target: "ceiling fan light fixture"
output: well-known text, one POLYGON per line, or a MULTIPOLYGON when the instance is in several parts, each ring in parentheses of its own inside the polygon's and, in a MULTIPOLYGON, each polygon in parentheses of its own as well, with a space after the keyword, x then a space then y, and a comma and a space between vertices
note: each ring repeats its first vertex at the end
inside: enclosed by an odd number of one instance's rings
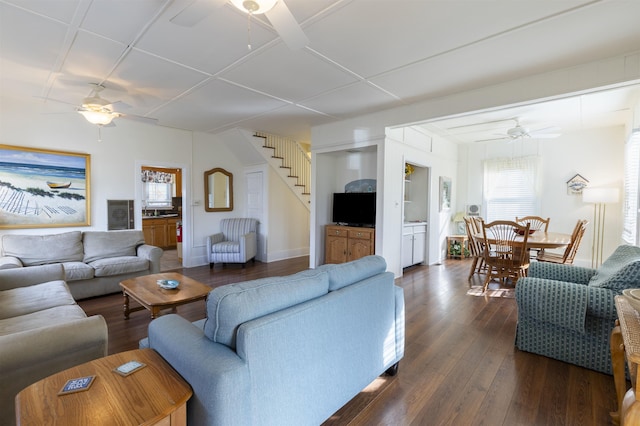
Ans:
POLYGON ((99 125, 101 126, 110 124, 113 119, 120 115, 117 113, 105 111, 97 111, 88 109, 86 110, 77 110, 89 123, 99 125))
POLYGON ((231 3, 237 8, 243 12, 251 14, 262 14, 267 12, 273 8, 278 1, 279 0, 231 0, 231 3))

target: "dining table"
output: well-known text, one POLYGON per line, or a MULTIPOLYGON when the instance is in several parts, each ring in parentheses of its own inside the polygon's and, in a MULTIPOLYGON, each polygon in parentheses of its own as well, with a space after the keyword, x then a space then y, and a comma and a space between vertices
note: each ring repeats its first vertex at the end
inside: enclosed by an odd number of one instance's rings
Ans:
MULTIPOLYGON (((571 242, 571 234, 552 232, 547 232, 539 230, 536 230, 528 236, 527 243, 527 249, 551 249, 565 247, 571 242)), ((484 236, 482 232, 478 232, 472 236, 480 241, 484 241, 484 236)), ((516 241, 523 241, 523 236, 516 237, 516 241)))

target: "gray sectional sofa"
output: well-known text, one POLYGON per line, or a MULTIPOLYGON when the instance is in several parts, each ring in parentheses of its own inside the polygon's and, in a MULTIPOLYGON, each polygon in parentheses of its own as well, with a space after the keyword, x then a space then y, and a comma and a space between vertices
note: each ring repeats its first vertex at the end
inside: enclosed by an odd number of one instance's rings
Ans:
POLYGON ((73 299, 64 280, 64 271, 61 264, 54 264, 4 270, 0 271, 0 425, 13 425, 15 420, 14 407, 14 398, 19 391, 31 384, 43 378, 76 365, 107 355, 108 335, 107 326, 103 317, 99 315, 88 317, 73 299))
POLYGON ((2 244, 0 262, 0 270, 5 269, 28 267, 46 264, 59 263, 63 265, 67 284, 75 300, 112 293, 120 292, 119 282, 128 278, 160 272, 160 258, 163 252, 161 248, 145 244, 142 230, 125 230, 123 231, 74 231, 56 234, 42 235, 30 235, 4 234, 1 239, 2 244))
POLYGON ((404 298, 402 288, 395 286, 393 274, 386 271, 386 261, 380 256, 368 256, 349 263, 323 266, 284 277, 272 277, 222 286, 212 290, 207 301, 207 319, 192 323, 175 314, 163 316, 149 323, 148 338, 140 342, 140 347, 151 347, 161 354, 192 387, 194 394, 188 402, 188 425, 318 425, 328 418, 385 371, 394 374, 404 353, 404 298))

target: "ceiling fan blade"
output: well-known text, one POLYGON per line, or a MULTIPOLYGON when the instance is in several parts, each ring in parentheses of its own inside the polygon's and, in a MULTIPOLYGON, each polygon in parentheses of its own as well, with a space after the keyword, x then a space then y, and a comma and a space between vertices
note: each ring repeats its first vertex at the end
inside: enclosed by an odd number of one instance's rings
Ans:
POLYGON ((513 139, 507 136, 501 136, 503 137, 485 139, 477 140, 473 141, 476 142, 481 142, 500 141, 508 141, 509 143, 513 139))
POLYGON ((279 35, 291 50, 297 50, 309 45, 309 40, 286 5, 283 0, 279 0, 272 9, 266 12, 265 14, 279 35))
POLYGON ((561 134, 560 132, 561 128, 557 126, 550 126, 548 127, 542 128, 530 131, 528 137, 536 139, 550 139, 559 137, 561 134))
POLYGON ((153 118, 142 116, 137 115, 120 113, 119 119, 120 118, 128 119, 129 120, 136 121, 148 124, 156 125, 158 124, 158 120, 153 118))
POLYGON ((188 27, 194 26, 213 12, 216 8, 224 5, 228 0, 193 0, 193 1, 169 20, 171 22, 177 25, 188 27))

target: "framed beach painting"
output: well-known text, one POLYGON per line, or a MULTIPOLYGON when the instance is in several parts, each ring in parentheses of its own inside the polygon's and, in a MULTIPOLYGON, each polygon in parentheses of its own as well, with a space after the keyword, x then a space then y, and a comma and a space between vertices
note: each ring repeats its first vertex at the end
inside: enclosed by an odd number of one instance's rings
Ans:
POLYGON ((21 228, 90 226, 90 155, 77 153, 20 147, 0 144, 0 228, 21 228))

